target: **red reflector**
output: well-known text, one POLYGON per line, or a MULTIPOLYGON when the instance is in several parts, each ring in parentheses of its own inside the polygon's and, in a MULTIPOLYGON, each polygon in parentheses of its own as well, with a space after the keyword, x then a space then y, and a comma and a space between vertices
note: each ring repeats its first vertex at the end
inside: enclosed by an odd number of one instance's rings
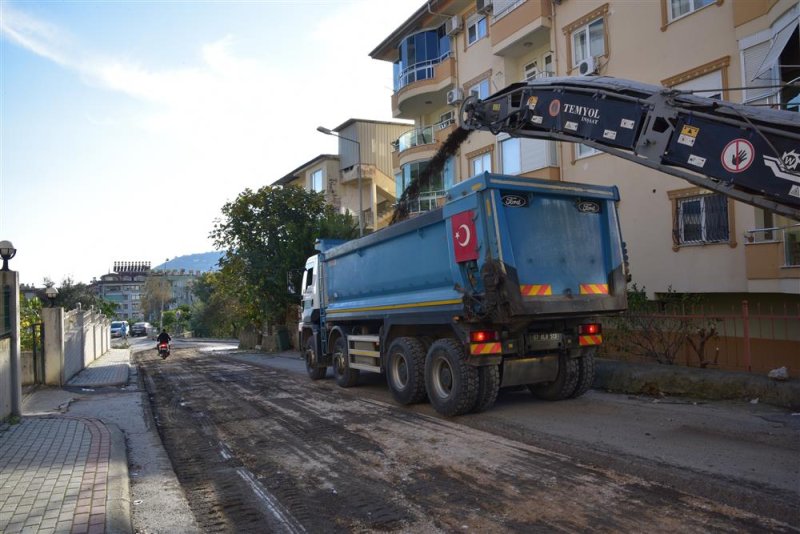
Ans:
POLYGON ((597 323, 591 323, 589 324, 585 324, 579 325, 578 331, 580 335, 596 335, 601 333, 601 325, 597 323))
POLYGON ((495 341, 499 340, 499 334, 495 331, 474 331, 470 333, 470 341, 473 343, 482 343, 490 341, 495 341))

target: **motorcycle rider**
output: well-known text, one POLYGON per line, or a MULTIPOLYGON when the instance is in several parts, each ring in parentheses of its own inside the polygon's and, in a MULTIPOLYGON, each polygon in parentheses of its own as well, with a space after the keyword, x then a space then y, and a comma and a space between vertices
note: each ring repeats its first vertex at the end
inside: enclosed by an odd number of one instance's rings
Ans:
POLYGON ((156 349, 158 350, 159 345, 162 343, 167 343, 167 345, 169 345, 171 340, 171 336, 167 333, 166 329, 162 329, 161 333, 158 335, 157 340, 157 345, 156 349))

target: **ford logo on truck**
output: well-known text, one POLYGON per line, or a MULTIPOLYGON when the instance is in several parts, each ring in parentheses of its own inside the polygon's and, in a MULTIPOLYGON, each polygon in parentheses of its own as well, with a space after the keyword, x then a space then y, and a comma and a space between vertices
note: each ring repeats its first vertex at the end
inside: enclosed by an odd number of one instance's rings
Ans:
POLYGON ((527 204, 527 198, 523 196, 512 194, 507 194, 502 196, 502 201, 504 206, 509 207, 525 207, 527 204))
POLYGON ((601 209, 599 203, 592 201, 578 201, 576 205, 578 210, 582 213, 600 213, 601 209))

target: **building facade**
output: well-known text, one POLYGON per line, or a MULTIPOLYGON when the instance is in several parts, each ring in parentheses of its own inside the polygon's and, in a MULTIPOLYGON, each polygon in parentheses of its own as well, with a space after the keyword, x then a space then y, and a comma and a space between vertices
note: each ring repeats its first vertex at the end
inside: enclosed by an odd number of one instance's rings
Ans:
POLYGON ((141 299, 146 279, 150 272, 150 262, 142 261, 115 261, 111 272, 101 276, 100 279, 93 280, 92 286, 99 297, 116 305, 115 319, 130 321, 136 321, 144 319, 141 307, 141 299))
MULTIPOLYGON (((585 74, 605 75, 689 91, 702 96, 796 110, 799 102, 797 86, 786 85, 800 79, 800 39, 797 0, 654 0, 646 2, 587 0, 430 0, 372 51, 371 57, 394 64, 393 116, 414 121, 416 126, 395 142, 394 171, 400 189, 416 176, 439 149, 453 128, 458 106, 470 93, 483 98, 511 84, 533 78, 585 74)), ((577 144, 517 139, 474 131, 450 160, 438 180, 427 189, 427 200, 442 196, 449 185, 485 171, 539 178, 619 186, 622 200, 619 205, 623 235, 627 243, 634 282, 652 294, 673 291, 712 294, 734 302, 745 298, 766 301, 800 297, 800 227, 796 222, 692 186, 687 182, 577 144)), ((434 202, 420 202, 419 210, 428 209, 434 202)))
POLYGON ((387 225, 392 213, 396 199, 396 186, 393 172, 394 164, 392 143, 411 127, 406 123, 353 119, 349 119, 329 132, 339 138, 338 154, 320 154, 276 181, 273 185, 294 185, 325 194, 326 201, 342 213, 350 212, 356 216, 361 212, 365 230, 376 230, 387 225))

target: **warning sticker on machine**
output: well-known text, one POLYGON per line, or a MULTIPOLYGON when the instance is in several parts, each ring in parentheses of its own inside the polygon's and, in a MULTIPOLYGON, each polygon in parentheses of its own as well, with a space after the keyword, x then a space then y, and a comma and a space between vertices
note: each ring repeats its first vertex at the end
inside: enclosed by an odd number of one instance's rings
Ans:
POLYGON ((739 138, 733 140, 726 145, 721 155, 721 162, 723 167, 728 171, 732 173, 739 173, 748 169, 754 160, 755 152, 753 145, 748 140, 739 138))
POLYGON ((532 116, 531 118, 531 122, 535 124, 542 124, 543 120, 543 117, 541 116, 532 116))
POLYGON ((538 102, 538 97, 536 96, 530 96, 528 99, 527 104, 529 109, 533 110, 538 102))
POLYGON ((794 185, 793 185, 790 190, 788 195, 793 196, 799 198, 800 198, 800 186, 794 185))
POLYGON ((700 129, 697 127, 689 125, 684 125, 682 128, 677 143, 692 147, 694 146, 696 138, 699 133, 700 129))
POLYGON ((627 129, 633 129, 635 122, 632 120, 623 118, 620 123, 620 127, 627 129))
POLYGON ((704 167, 704 166, 706 162, 706 158, 694 155, 690 155, 688 159, 688 163, 695 166, 700 168, 704 167))
POLYGON ((607 139, 614 140, 616 139, 617 133, 616 131, 606 129, 603 133, 603 137, 607 139))
POLYGON ((564 126, 565 130, 577 131, 578 127, 578 123, 571 121, 567 121, 564 126))

